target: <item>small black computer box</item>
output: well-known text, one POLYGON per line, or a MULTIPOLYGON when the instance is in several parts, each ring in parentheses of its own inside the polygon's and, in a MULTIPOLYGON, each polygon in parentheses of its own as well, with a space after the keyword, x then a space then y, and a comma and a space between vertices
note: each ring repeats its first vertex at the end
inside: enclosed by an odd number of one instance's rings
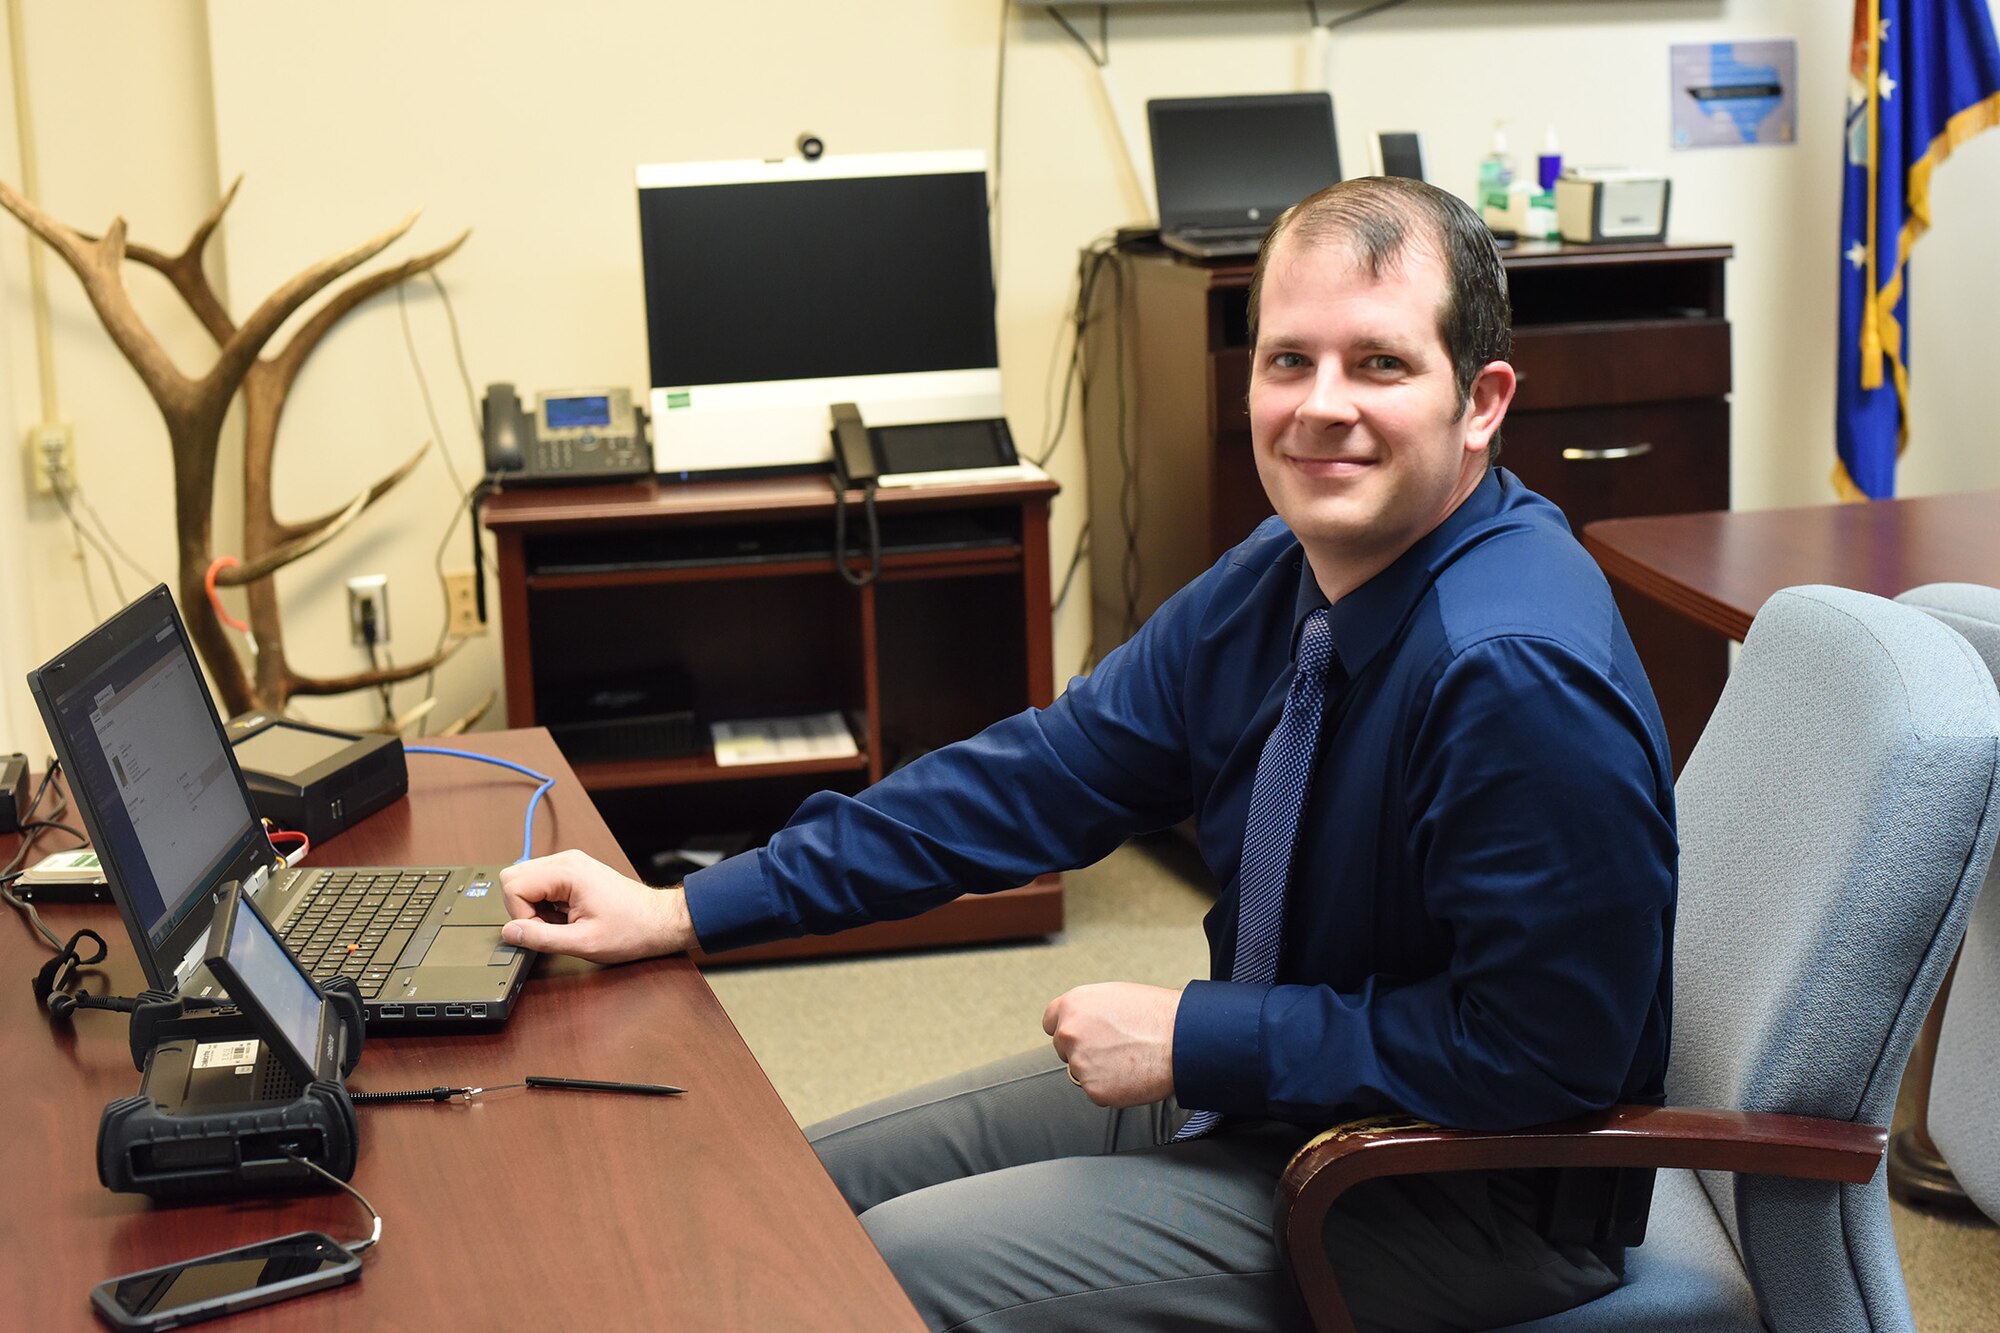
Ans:
POLYGON ((401 739, 391 735, 343 732, 254 711, 232 719, 225 729, 258 814, 285 829, 303 833, 316 845, 403 796, 409 783, 401 739))
POLYGON ((19 832, 26 821, 29 798, 27 761, 24 755, 16 753, 0 756, 0 835, 19 832))

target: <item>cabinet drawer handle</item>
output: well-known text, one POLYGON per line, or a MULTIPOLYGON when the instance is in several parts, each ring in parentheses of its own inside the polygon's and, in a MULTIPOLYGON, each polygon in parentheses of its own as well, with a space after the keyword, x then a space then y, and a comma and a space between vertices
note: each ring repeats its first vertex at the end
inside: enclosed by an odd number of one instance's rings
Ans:
POLYGON ((1650 453, 1653 447, 1650 442, 1642 442, 1631 445, 1591 449, 1581 448, 1564 448, 1560 456, 1566 461, 1605 461, 1640 457, 1650 453))

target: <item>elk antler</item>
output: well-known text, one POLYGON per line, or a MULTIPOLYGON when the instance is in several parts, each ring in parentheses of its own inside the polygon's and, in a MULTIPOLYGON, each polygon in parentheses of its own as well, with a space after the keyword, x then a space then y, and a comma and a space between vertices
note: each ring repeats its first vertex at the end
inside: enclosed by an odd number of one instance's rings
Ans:
POLYGON ((292 694, 321 696, 403 682, 428 673, 454 656, 467 641, 460 639, 451 641, 445 649, 421 660, 393 667, 376 669, 337 677, 316 677, 292 673, 292 694))
POLYGON ((1 181, 0 204, 61 255, 76 274, 99 317, 154 399, 166 424, 174 467, 179 599, 193 637, 226 708, 237 713, 254 705, 279 710, 292 693, 330 694, 406 680, 432 669, 451 655, 451 649, 405 667, 332 678, 297 676, 285 663, 282 623, 270 573, 327 543, 414 470, 423 450, 338 510, 296 525, 277 522, 271 505, 271 467, 276 430, 289 386, 331 326, 366 299, 438 264, 462 245, 468 232, 445 246, 355 283, 329 299, 275 357, 263 357, 264 346, 308 300, 406 234, 417 215, 303 271, 265 298, 240 327, 232 320, 206 275, 204 251, 242 182, 239 176, 176 255, 128 242, 125 221, 115 217, 101 236, 89 236, 59 222, 1 181), (203 580, 212 562, 213 483, 220 432, 229 401, 241 387, 245 401, 245 564, 221 574, 217 582, 246 586, 258 652, 254 684, 220 623, 203 580), (183 373, 145 325, 123 282, 122 263, 127 257, 164 275, 219 346, 217 361, 199 380, 183 373))
POLYGON ((56 250, 76 274, 105 327, 158 402, 182 401, 196 395, 196 383, 181 373, 145 325, 125 288, 121 270, 126 244, 126 224, 122 218, 115 218, 101 237, 90 238, 56 220, 0 180, 0 204, 56 250))
MULTIPOLYGON (((275 524, 275 530, 284 540, 295 541, 320 535, 328 525, 344 521, 353 502, 350 504, 297 524, 275 524)), ((433 446, 433 442, 428 440, 414 454, 394 471, 380 479, 356 499, 364 500, 363 509, 371 506, 391 489, 405 479, 433 446)))
POLYGON ((170 257, 147 246, 128 243, 127 257, 165 275, 219 346, 235 333, 236 327, 207 278, 204 263, 204 248, 243 182, 239 174, 216 206, 196 229, 187 245, 179 255, 170 257))
POLYGON ((413 213, 402 222, 353 247, 312 266, 292 278, 264 300, 227 341, 205 380, 228 384, 232 391, 281 325, 316 293, 381 251, 405 234, 416 221, 418 214, 413 213))
POLYGON ((214 580, 219 586, 241 586, 267 577, 278 569, 319 548, 343 531, 387 492, 411 473, 432 446, 427 440, 409 459, 366 491, 359 493, 342 509, 304 528, 302 535, 238 564, 219 571, 214 580))
POLYGON ((480 720, 497 700, 497 691, 489 691, 482 701, 436 733, 439 737, 448 737, 461 735, 480 720))

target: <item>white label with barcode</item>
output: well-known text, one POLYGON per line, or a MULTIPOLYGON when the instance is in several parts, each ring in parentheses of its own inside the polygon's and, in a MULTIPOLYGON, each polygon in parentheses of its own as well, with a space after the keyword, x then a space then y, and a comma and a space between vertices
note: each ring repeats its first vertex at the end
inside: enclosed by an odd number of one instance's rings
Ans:
POLYGON ((226 1066, 239 1066, 239 1072, 250 1072, 249 1067, 254 1066, 260 1044, 255 1038, 235 1041, 203 1043, 197 1045, 194 1061, 195 1070, 226 1066))

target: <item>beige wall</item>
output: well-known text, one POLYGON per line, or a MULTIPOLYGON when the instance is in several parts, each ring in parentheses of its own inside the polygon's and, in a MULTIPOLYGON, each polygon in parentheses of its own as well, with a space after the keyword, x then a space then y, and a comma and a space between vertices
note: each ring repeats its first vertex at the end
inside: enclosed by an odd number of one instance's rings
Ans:
MULTIPOLYGON (((133 5, 114 0, 10 0, 20 7, 43 204, 56 216, 83 231, 98 232, 123 215, 135 238, 175 251, 215 200, 215 158, 203 6, 192 0, 133 5)), ((0 557, 7 575, 0 607, 0 750, 26 750, 38 766, 47 751, 38 716, 21 683, 24 672, 89 629, 118 602, 97 556, 87 584, 69 527, 55 503, 26 494, 25 432, 42 417, 27 280, 28 233, 8 215, 0 219, 0 488, 0 557)), ((90 503, 145 573, 120 565, 118 579, 129 596, 173 575, 174 545, 170 468, 163 425, 136 375, 112 346, 69 269, 50 251, 46 266, 60 417, 77 428, 79 480, 90 503)), ((128 268, 128 280, 139 312, 184 370, 206 365, 213 345, 161 278, 128 268)), ((16 186, 22 180, 10 63, 0 66, 0 171, 16 186)), ((240 506, 225 487, 217 511, 224 531, 240 531, 240 506)))
MULTIPOLYGON (((422 218, 388 260, 474 233, 440 272, 454 294, 474 384, 646 383, 631 167, 640 162, 780 155, 808 128, 842 152, 991 146, 1000 4, 907 0, 719 6, 634 1, 307 5, 239 1, 15 0, 24 7, 45 200, 59 216, 93 228, 121 210, 142 238, 175 246, 238 171, 247 180, 213 255, 244 309, 292 272, 421 208, 422 218)), ((1497 115, 1525 158, 1553 123, 1570 160, 1665 169, 1675 178, 1674 236, 1734 241, 1730 304, 1736 332, 1735 491, 1739 508, 1830 499, 1835 237, 1849 5, 1828 0, 1414 0, 1335 34, 1330 59, 1344 164, 1359 173, 1375 128, 1420 128, 1435 181, 1467 191, 1497 115), (1799 40, 1802 113, 1798 146, 1675 153, 1667 149, 1667 44, 1779 35, 1799 40)), ((1010 418, 1024 443, 1043 437, 1045 380, 1079 246, 1146 213, 1094 69, 1040 9, 1015 9, 1008 22, 999 320, 1010 418)), ((1980 394, 1999 279, 1984 242, 2000 199, 2000 133, 1974 140, 1937 178, 1938 225, 1915 270, 1917 403, 1904 494, 2000 485, 1980 394)), ((318 353, 295 389, 278 456, 280 510, 311 512, 352 491, 430 438, 395 299, 359 310, 318 353)), ((165 577, 171 555, 164 435, 147 399, 58 264, 50 272, 64 415, 77 422, 87 493, 141 563, 165 577)), ((331 673, 362 665, 345 635, 343 581, 353 573, 391 576, 395 654, 422 654, 440 623, 430 564, 453 500, 443 466, 428 458, 411 481, 349 536, 282 575, 288 634, 301 666, 331 673)), ((1124 115, 1139 126, 1148 96, 1289 89, 1314 78, 1301 5, 1159 6, 1112 14, 1111 69, 1124 115)), ((0 617, 26 634, 0 639, 0 748, 41 746, 19 670, 87 628, 92 619, 61 513, 23 495, 20 468, 0 480, 0 559, 28 575, 0 595, 0 617)), ((20 228, 0 221, 0 429, 13 447, 39 414, 20 228)), ((452 457, 469 476, 478 452, 437 299, 418 285, 408 309, 452 457)), ((439 674, 440 716, 467 709, 500 680, 494 640, 485 639, 439 674)), ((1056 457, 1055 570, 1064 568, 1084 510, 1081 451, 1073 435, 1056 457)), ((156 281, 132 282, 182 364, 198 364, 206 342, 156 281)), ((1077 594, 1056 625, 1058 676, 1073 672, 1086 646, 1086 596, 1077 594)), ((369 721, 368 700, 304 701, 308 717, 369 721)), ((19 179, 11 108, 0 169, 19 179)), ((447 566, 466 564, 463 535, 451 541, 447 566)), ((227 480, 218 512, 236 511, 227 480)))

